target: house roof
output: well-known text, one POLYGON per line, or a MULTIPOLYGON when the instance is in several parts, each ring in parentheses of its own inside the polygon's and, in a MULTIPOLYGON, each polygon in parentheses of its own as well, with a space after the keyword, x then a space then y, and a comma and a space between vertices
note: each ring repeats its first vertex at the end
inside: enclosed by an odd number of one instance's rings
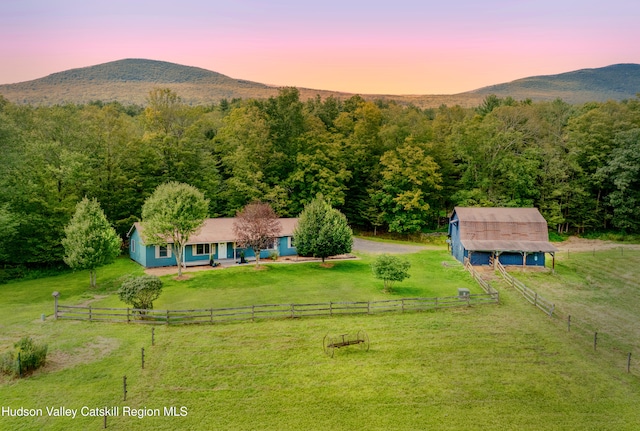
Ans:
MULTIPOLYGON (((233 225, 235 218, 210 218, 205 220, 204 224, 197 233, 191 236, 187 245, 194 244, 226 242, 235 242, 236 240, 233 229, 233 225)), ((292 236, 298 220, 297 218, 280 218, 279 220, 282 228, 279 237, 292 236)), ((136 222, 133 226, 142 236, 143 227, 142 222, 136 222)))
POLYGON ((466 250, 478 251, 556 252, 557 248, 548 241, 548 227, 546 221, 537 208, 479 208, 455 207, 451 222, 456 223, 455 217, 459 223, 460 240, 466 250))

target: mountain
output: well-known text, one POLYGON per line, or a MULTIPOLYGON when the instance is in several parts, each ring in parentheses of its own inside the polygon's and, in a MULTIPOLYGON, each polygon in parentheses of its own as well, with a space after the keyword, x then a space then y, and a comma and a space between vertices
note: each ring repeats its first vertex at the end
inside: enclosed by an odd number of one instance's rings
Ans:
MULTIPOLYGON (((23 104, 34 104, 85 103, 96 100, 108 101, 119 101, 125 104, 144 104, 149 91, 156 87, 168 87, 177 92, 186 103, 194 105, 217 103, 220 99, 247 98, 262 99, 277 95, 278 87, 232 78, 222 74, 204 69, 160 61, 141 59, 125 59, 107 63, 55 73, 39 79, 13 84, 0 85, 0 94, 12 102, 23 104)), ((555 75, 531 77, 453 95, 382 95, 370 94, 361 96, 369 100, 377 99, 394 100, 404 104, 410 103, 422 107, 436 107, 443 104, 469 107, 479 105, 486 96, 492 94, 502 97, 510 96, 515 99, 550 100, 561 98, 567 102, 576 104, 594 101, 618 100, 632 98, 640 91, 640 64, 619 64, 596 69, 587 69, 555 75)), ((319 95, 324 98, 330 96, 344 99, 354 95, 349 93, 299 88, 302 100, 319 95)))
POLYGON ((560 98, 569 103, 579 104, 591 101, 623 100, 633 98, 640 93, 640 64, 616 64, 610 66, 592 69, 585 69, 554 75, 537 76, 519 79, 512 82, 489 86, 466 93, 487 96, 493 94, 500 97, 510 96, 517 100, 529 98, 533 100, 552 100, 560 98))

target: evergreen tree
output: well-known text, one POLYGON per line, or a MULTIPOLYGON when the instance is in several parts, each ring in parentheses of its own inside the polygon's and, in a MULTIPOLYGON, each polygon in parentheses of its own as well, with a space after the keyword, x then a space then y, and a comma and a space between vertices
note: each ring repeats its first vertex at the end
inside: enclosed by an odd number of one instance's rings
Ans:
POLYGON ((339 211, 333 208, 320 195, 306 206, 300 215, 298 223, 294 231, 295 245, 299 255, 304 256, 321 257, 323 264, 326 257, 347 253, 351 251, 353 241, 351 229, 348 225, 346 217, 339 211))
POLYGON ((96 287, 96 269, 106 264, 112 263, 118 255, 120 251, 121 240, 106 218, 96 198, 90 200, 86 197, 77 204, 75 213, 69 223, 65 228, 65 237, 62 242, 65 251, 64 262, 73 269, 88 269, 90 274, 90 284, 92 288, 96 287))

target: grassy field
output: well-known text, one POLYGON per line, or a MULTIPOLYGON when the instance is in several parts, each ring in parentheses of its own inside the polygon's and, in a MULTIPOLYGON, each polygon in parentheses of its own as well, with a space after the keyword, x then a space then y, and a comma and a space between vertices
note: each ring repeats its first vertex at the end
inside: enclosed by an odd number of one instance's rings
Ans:
POLYGON ((564 252, 558 254, 555 274, 549 273, 527 273, 511 272, 514 276, 555 304, 558 317, 564 327, 566 319, 571 315, 571 329, 574 334, 581 334, 591 342, 597 331, 600 346, 617 352, 618 358, 629 352, 635 352, 640 360, 640 326, 639 322, 640 310, 640 249, 620 248, 606 250, 596 250, 582 253, 564 252))
MULTIPOLYGON (((557 322, 544 316, 509 289, 501 288, 501 304, 434 312, 267 321, 209 326, 156 327, 155 345, 151 347, 151 328, 132 325, 40 320, 40 313, 52 313, 51 291, 60 290, 64 303, 80 303, 99 295, 108 295, 95 305, 122 305, 112 294, 122 274, 140 272, 138 267, 124 259, 98 273, 99 291, 87 292, 88 275, 82 273, 0 286, 0 350, 26 333, 49 343, 51 355, 46 369, 22 381, 0 377, 0 407, 43 409, 43 417, 23 418, 0 416, 0 429, 103 429, 102 417, 81 416, 80 408, 120 407, 120 416, 108 418, 108 429, 219 429, 224 430, 351 429, 526 430, 636 430, 640 421, 640 384, 637 374, 622 372, 581 342, 576 342, 557 322), (333 359, 324 354, 321 341, 325 334, 353 333, 364 329, 372 339, 368 353, 355 347, 337 350, 333 359), (76 419, 47 416, 46 406, 62 406, 78 410, 76 419), (123 414, 124 407, 158 410, 161 415, 140 418, 123 414), (164 407, 184 407, 185 417, 164 416, 164 407), (127 375, 127 401, 123 401, 123 375, 127 375), (141 350, 145 348, 145 369, 141 369, 141 350)), ((166 290, 155 307, 210 306, 258 303, 293 302, 311 297, 320 300, 383 299, 382 283, 373 280, 369 267, 370 257, 362 255, 362 260, 339 262, 332 268, 320 268, 317 264, 273 265, 263 271, 241 268, 194 273, 187 282, 177 282, 165 276, 166 290)), ((412 262, 412 277, 398 286, 393 296, 446 296, 462 286, 480 292, 465 272, 443 251, 427 251, 407 256, 412 262)), ((567 279, 579 270, 567 268, 554 277, 567 279)))

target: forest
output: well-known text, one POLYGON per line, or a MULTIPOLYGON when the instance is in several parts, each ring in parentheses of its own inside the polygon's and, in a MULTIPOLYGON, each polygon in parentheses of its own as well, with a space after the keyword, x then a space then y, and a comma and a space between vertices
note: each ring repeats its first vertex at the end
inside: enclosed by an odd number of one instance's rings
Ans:
POLYGON ((0 266, 54 265, 62 261, 61 239, 78 201, 85 197, 98 199, 109 220, 124 240, 133 222, 139 220, 144 201, 159 184, 174 180, 198 187, 210 201, 209 216, 233 216, 249 202, 268 202, 280 216, 296 216, 318 193, 346 215, 353 229, 380 230, 403 234, 444 229, 453 206, 485 206, 538 207, 554 231, 580 233, 608 230, 634 234, 640 230, 640 99, 571 105, 559 99, 548 103, 487 96, 479 107, 442 106, 436 109, 422 109, 386 101, 371 102, 355 96, 345 100, 318 97, 303 101, 297 88, 282 88, 277 96, 266 99, 225 100, 210 106, 189 106, 170 88, 156 88, 149 93, 145 106, 97 102, 48 106, 17 105, 0 96, 0 266))

